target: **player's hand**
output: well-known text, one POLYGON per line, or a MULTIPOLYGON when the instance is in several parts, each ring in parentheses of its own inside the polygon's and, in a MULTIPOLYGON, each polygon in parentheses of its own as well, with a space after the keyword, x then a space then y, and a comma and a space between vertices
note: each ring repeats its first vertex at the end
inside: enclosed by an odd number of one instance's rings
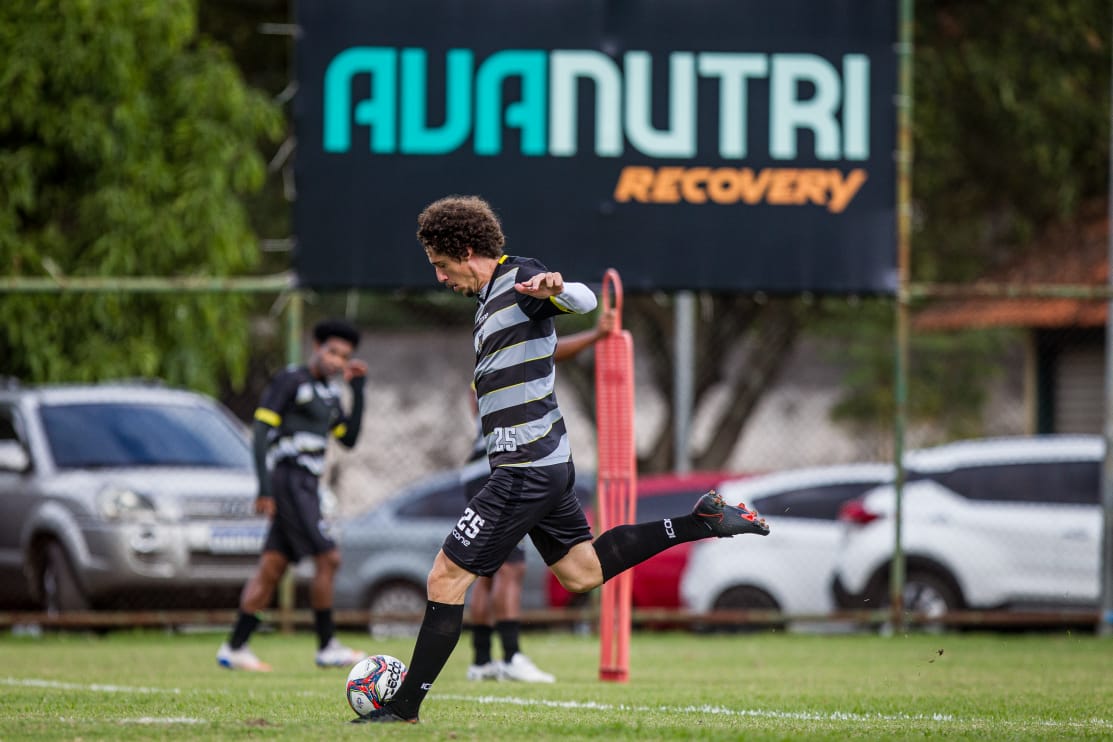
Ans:
POLYGON ((602 312, 597 323, 596 329, 596 333, 599 338, 605 337, 615 331, 617 323, 617 310, 612 307, 602 312))
POLYGON ((275 503, 273 497, 263 496, 258 496, 255 501, 255 512, 266 516, 271 519, 275 513, 275 503))
POLYGON ((367 363, 359 359, 351 359, 346 365, 344 371, 344 380, 349 383, 355 378, 361 378, 366 376, 368 369, 367 363))
POLYGON ((562 275, 558 272, 547 272, 537 274, 526 281, 515 284, 515 290, 535 298, 545 299, 558 295, 564 291, 564 285, 562 275))

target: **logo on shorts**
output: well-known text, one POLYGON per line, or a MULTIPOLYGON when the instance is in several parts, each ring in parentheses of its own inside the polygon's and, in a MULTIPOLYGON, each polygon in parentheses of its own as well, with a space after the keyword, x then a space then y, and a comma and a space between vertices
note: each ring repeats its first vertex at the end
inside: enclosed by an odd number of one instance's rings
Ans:
POLYGON ((452 531, 452 536, 466 547, 471 545, 471 541, 463 536, 458 530, 454 529, 452 531))
POLYGON ((676 537, 675 531, 672 523, 671 518, 666 518, 663 522, 666 533, 669 539, 675 539, 676 537))

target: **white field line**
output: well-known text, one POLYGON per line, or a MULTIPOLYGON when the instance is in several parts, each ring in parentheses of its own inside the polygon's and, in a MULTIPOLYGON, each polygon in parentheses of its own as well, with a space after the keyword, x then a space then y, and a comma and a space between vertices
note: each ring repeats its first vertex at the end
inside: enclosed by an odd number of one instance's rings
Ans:
POLYGON ((36 687, 64 690, 72 690, 93 691, 113 693, 167 693, 180 694, 181 690, 177 688, 164 688, 125 686, 102 684, 84 684, 63 682, 29 678, 17 678, 7 677, 0 680, 0 684, 11 686, 36 687))
POLYGON ((1099 718, 1067 720, 1063 721, 1043 719, 1019 720, 1004 720, 956 716, 949 714, 929 714, 834 712, 794 712, 765 709, 732 709, 720 706, 705 705, 697 706, 646 706, 622 704, 609 704, 590 701, 562 701, 504 696, 479 696, 434 694, 433 698, 485 704, 499 704, 638 713, 653 712, 728 716, 787 720, 829 722, 847 721, 852 722, 881 721, 904 722, 932 722, 980 725, 1013 726, 1036 725, 1054 728, 1113 729, 1113 720, 1099 718))
MULTIPOLYGON (((434 698, 483 704, 500 704, 635 713, 658 712, 826 722, 848 721, 853 722, 878 721, 907 722, 911 721, 1006 726, 1036 725, 1052 728, 1113 729, 1113 720, 1098 718, 1065 721, 1038 719, 1012 721, 971 717, 960 717, 949 714, 929 714, 834 712, 794 712, 765 709, 734 709, 713 705, 655 706, 525 698, 509 696, 435 694, 434 698)), ((1 685, 71 690, 129 693, 182 693, 181 689, 70 683, 29 678, 7 678, 0 679, 1 685)), ((119 723, 148 724, 185 724, 206 723, 205 720, 188 717, 140 717, 132 719, 121 719, 119 723)))
MULTIPOLYGON (((34 687, 61 690, 77 690, 112 693, 131 693, 138 694, 167 693, 180 694, 181 690, 177 688, 163 688, 109 685, 103 684, 79 684, 29 678, 16 678, 8 677, 0 680, 3 685, 26 687, 34 687)), ((117 719, 116 723, 123 724, 149 725, 196 724, 207 723, 207 720, 190 717, 137 717, 117 719)), ((61 722, 71 721, 63 717, 61 722)))
MULTIPOLYGON (((190 717, 136 717, 132 718, 124 718, 112 720, 107 720, 120 725, 161 725, 184 724, 190 725, 195 724, 208 724, 207 720, 190 717)), ((60 717, 59 721, 63 723, 72 723, 77 724, 84 723, 88 723, 90 719, 80 719, 64 717, 60 717)))

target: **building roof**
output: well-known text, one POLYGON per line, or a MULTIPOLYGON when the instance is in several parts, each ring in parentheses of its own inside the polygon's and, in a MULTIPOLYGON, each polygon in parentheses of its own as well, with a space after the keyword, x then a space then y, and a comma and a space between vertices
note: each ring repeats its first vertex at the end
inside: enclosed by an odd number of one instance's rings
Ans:
MULTIPOLYGON (((1108 284, 1109 222, 1106 204, 1100 200, 1087 203, 1074 221, 1053 226, 1028 250, 1007 266, 983 277, 979 283, 1018 285, 1045 284, 1103 286, 1108 284)), ((989 297, 944 299, 935 301, 914 312, 913 323, 917 330, 945 330, 992 327, 1029 327, 1038 328, 1099 327, 1105 324, 1107 299, 989 297)))

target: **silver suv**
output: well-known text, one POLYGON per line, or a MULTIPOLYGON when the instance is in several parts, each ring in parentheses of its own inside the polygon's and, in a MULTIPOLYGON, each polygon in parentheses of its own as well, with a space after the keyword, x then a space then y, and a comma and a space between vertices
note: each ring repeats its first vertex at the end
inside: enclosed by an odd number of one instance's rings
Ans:
POLYGON ((244 429, 229 411, 207 396, 145 383, 108 385, 0 386, 0 605, 17 608, 34 606, 53 611, 106 607, 203 608, 236 606, 236 594, 251 573, 262 544, 267 522, 253 513, 256 482, 250 446, 244 429))

